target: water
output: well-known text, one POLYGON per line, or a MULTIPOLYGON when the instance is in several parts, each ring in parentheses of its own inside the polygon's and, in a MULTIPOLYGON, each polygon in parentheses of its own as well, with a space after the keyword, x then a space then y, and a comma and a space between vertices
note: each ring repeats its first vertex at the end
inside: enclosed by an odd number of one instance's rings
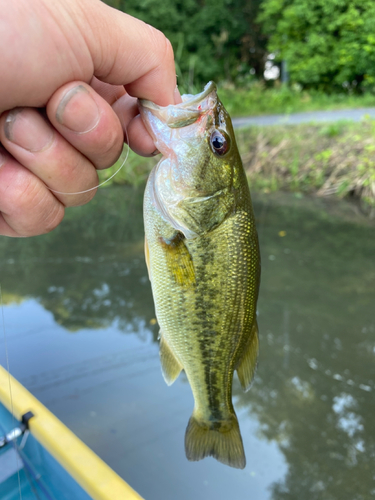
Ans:
MULTIPOLYGON (((123 188, 109 188, 101 191, 94 201, 86 207, 69 210, 65 222, 49 235, 30 239, 0 239, 0 270, 11 373, 147 500, 231 499, 236 500, 367 500, 375 496, 375 224, 357 213, 354 206, 286 195, 254 196, 262 253, 262 281, 259 305, 260 351, 259 366, 252 389, 244 395, 236 379, 234 387, 234 398, 247 456, 247 468, 241 471, 224 466, 210 458, 197 463, 187 462, 184 452, 184 433, 193 405, 190 388, 183 374, 170 388, 164 383, 159 366, 156 324, 151 293, 143 257, 142 192, 123 188)), ((0 364, 5 364, 4 340, 0 337, 0 364)))

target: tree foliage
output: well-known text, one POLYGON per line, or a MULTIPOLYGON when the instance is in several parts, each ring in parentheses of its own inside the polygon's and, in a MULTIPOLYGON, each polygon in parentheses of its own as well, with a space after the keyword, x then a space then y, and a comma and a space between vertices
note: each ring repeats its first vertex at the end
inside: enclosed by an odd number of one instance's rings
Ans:
POLYGON ((144 21, 161 30, 170 40, 174 48, 179 82, 185 92, 195 90, 193 84, 200 86, 210 80, 219 80, 235 81, 249 74, 249 71, 262 78, 264 67, 266 37, 261 32, 260 24, 255 21, 261 0, 162 0, 105 0, 109 4, 144 21))
POLYGON ((362 92, 366 90, 375 91, 375 2, 371 0, 162 0, 104 0, 109 4, 158 28, 170 39, 174 48, 179 84, 183 91, 194 92, 209 80, 233 82, 241 85, 255 79, 262 79, 267 52, 275 53, 277 62, 286 61, 291 82, 300 84, 305 89, 316 89, 326 92, 362 92))
POLYGON ((263 23, 264 31, 270 37, 269 50, 276 53, 279 60, 283 59, 287 61, 291 81, 300 83, 306 88, 313 87, 328 91, 343 89, 363 90, 375 88, 375 3, 371 0, 263 0, 259 20, 263 23))

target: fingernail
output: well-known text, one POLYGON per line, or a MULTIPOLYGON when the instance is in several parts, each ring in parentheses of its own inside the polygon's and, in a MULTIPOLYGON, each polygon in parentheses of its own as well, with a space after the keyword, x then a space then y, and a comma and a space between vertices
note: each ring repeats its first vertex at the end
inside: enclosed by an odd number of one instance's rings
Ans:
POLYGON ((97 124, 98 124, 100 116, 99 108, 87 89, 82 85, 78 85, 67 92, 61 101, 56 112, 56 118, 58 122, 74 132, 81 133, 86 133, 94 129, 97 124))
POLYGON ((32 152, 39 152, 47 149, 52 142, 54 134, 53 130, 42 116, 35 110, 28 108, 16 108, 8 112, 5 122, 4 132, 7 139, 22 148, 32 152))
POLYGON ((181 95, 179 91, 177 85, 174 91, 174 101, 175 105, 178 104, 182 103, 182 100, 181 95))

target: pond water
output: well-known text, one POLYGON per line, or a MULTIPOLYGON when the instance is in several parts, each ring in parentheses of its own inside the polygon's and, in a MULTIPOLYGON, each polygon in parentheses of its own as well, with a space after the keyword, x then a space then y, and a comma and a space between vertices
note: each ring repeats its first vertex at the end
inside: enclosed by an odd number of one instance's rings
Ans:
MULTIPOLYGON (((234 401, 240 424, 248 465, 243 471, 229 468, 209 458, 197 463, 187 462, 184 451, 184 432, 193 407, 191 391, 183 373, 171 388, 165 385, 159 365, 157 335, 152 297, 143 255, 142 191, 119 187, 103 189, 89 206, 69 210, 63 224, 50 234, 32 239, 0 239, 0 275, 10 368, 12 374, 147 500, 248 500, 332 500, 367 500, 375 496, 375 224, 358 213, 355 206, 280 194, 253 196, 262 254, 262 279, 259 306, 260 346, 259 364, 252 390, 244 394, 236 378, 234 385, 234 401)), ((5 365, 5 337, 0 329, 0 363, 5 365)))

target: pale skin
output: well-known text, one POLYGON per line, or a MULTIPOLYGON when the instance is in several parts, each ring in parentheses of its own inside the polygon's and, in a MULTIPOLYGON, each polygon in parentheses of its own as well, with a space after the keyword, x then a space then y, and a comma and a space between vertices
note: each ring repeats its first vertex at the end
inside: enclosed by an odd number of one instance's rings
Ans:
POLYGON ((109 7, 97 0, 0 0, 0 120, 0 235, 17 237, 43 234, 55 228, 63 220, 65 207, 84 205, 94 196, 95 190, 76 195, 61 195, 50 190, 71 193, 87 190, 98 185, 97 170, 111 166, 119 157, 126 134, 134 151, 145 156, 155 155, 155 146, 138 115, 137 98, 145 98, 163 106, 181 101, 176 85, 173 51, 169 42, 162 33, 140 21, 109 7))

